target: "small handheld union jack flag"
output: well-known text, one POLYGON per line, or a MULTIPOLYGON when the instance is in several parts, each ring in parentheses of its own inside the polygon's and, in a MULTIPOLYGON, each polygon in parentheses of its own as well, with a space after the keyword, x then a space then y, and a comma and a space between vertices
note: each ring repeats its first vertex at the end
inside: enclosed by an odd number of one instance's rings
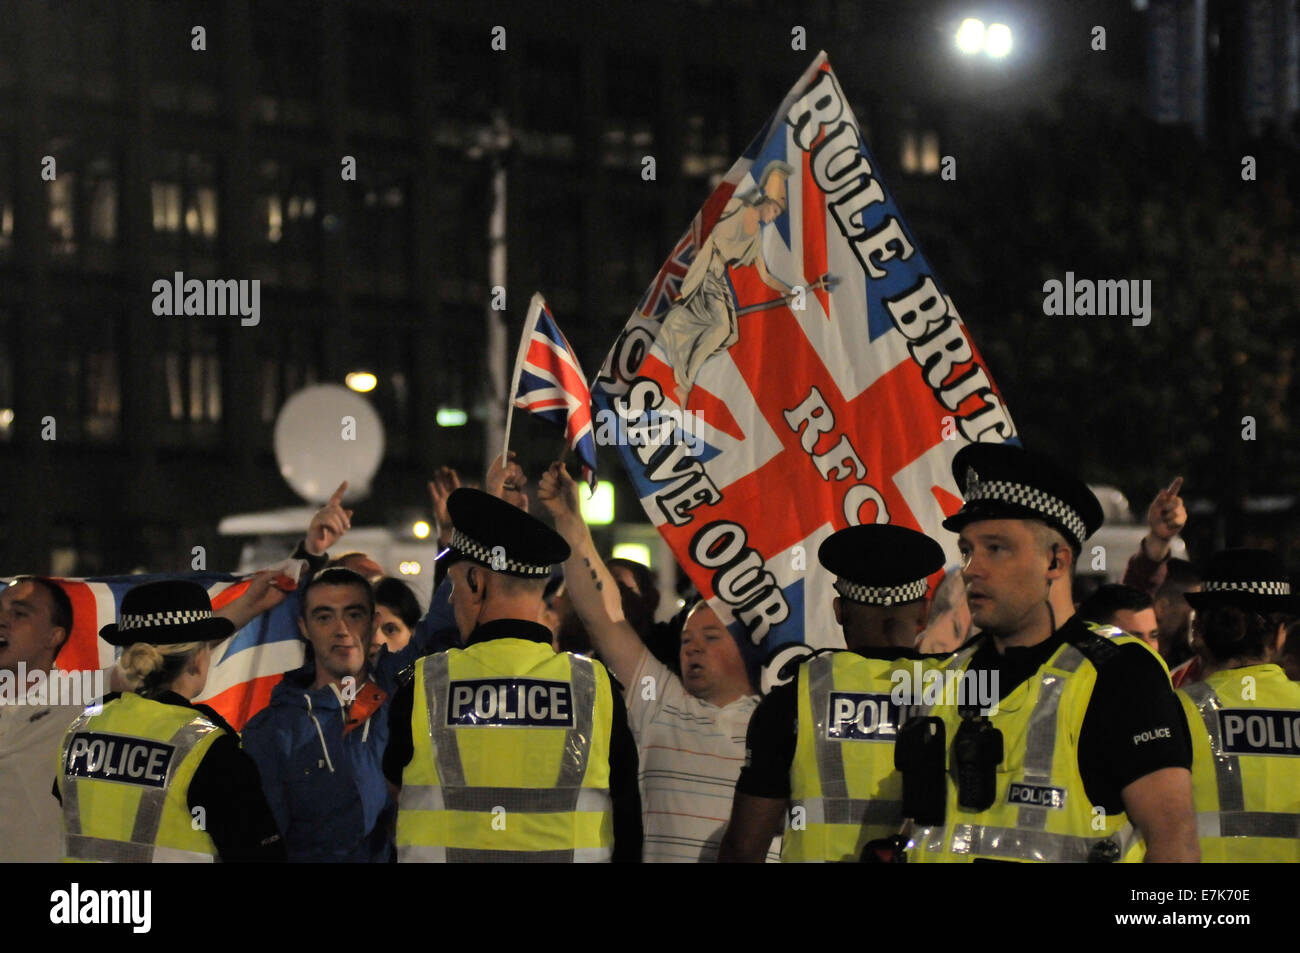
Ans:
POLYGON ((552 423, 563 431, 569 448, 574 452, 582 466, 583 476, 591 489, 596 485, 596 460, 590 390, 571 347, 555 322, 540 293, 532 296, 515 365, 511 392, 514 396, 507 418, 503 454, 507 459, 511 420, 514 408, 525 410, 552 423))

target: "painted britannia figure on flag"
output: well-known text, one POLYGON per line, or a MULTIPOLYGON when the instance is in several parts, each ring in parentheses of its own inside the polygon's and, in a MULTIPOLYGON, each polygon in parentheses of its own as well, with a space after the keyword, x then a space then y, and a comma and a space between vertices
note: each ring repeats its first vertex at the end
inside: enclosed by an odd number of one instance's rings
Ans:
POLYGON ((715 354, 738 341, 738 309, 727 272, 729 267, 755 266, 760 280, 784 296, 792 293, 792 287, 769 273, 762 254, 762 225, 772 222, 787 210, 786 182, 795 169, 783 160, 772 160, 764 167, 756 186, 742 195, 731 198, 692 263, 683 280, 679 298, 664 317, 658 338, 675 373, 677 403, 684 407, 702 365, 715 354))

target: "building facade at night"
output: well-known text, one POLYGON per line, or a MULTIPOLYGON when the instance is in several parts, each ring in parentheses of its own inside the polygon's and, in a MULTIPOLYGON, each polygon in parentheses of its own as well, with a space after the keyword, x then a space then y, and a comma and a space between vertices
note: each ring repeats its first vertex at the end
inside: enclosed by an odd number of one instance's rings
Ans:
MULTIPOLYGON (((511 356, 530 293, 541 289, 591 374, 692 214, 820 47, 828 50, 880 167, 922 242, 941 222, 940 158, 973 129, 981 95, 1025 108, 1072 70, 1041 55, 1026 76, 970 75, 955 85, 946 33, 962 4, 823 1, 790 7, 762 0, 609 4, 436 4, 414 0, 230 0, 196 5, 162 0, 8 0, 0 43, 0 462, 1 567, 63 574, 188 569, 193 545, 207 546, 210 569, 234 564, 234 545, 215 534, 221 515, 298 502, 277 472, 270 439, 277 409, 297 388, 365 368, 379 379, 370 397, 386 425, 388 453, 357 520, 393 524, 426 505, 425 480, 443 462, 473 473, 483 457, 481 418, 490 172, 467 148, 497 109, 510 122, 508 344, 511 356), (157 316, 151 286, 179 272, 187 278, 260 281, 260 321, 244 327, 238 317, 157 316), (438 427, 440 406, 470 411, 465 427, 438 427), (491 49, 493 26, 505 26, 505 51, 491 49), (806 30, 806 49, 791 49, 794 26, 806 30), (347 156, 355 157, 355 182, 340 175, 347 156), (646 155, 655 157, 655 180, 642 178, 646 155)), ((1120 96, 1141 101, 1145 67, 1132 59, 1104 74, 1120 96)), ((559 442, 525 433, 517 448, 534 471, 559 442)), ((1113 11, 1139 46, 1142 15, 1123 2, 1091 5, 1113 11)), ((632 493, 624 492, 619 518, 640 519, 632 493)), ((1087 24, 1086 10, 1050 32, 1087 24)))

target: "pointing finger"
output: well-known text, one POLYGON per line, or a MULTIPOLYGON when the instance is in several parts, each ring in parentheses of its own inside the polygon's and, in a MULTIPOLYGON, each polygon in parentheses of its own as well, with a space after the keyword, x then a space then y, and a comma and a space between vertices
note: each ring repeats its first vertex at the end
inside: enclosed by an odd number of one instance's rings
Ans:
POLYGON ((1183 477, 1178 475, 1171 483, 1165 492, 1171 497, 1176 497, 1178 494, 1183 482, 1183 477))

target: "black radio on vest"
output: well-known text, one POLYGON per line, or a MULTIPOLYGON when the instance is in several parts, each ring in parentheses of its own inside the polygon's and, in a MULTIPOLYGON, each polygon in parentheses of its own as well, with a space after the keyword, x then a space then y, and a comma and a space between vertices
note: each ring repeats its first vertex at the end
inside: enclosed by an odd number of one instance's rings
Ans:
POLYGON ((997 769, 1003 759, 1003 740, 1001 732, 985 718, 977 715, 972 717, 964 714, 962 723, 955 734, 952 756, 957 772, 958 802, 962 808, 978 812, 989 809, 996 799, 997 769))
POLYGON ((946 758, 946 737, 944 723, 939 717, 927 716, 908 719, 898 731, 894 754, 894 766, 902 775, 903 802, 902 814, 923 826, 942 826, 945 820, 946 794, 945 762, 946 758))

